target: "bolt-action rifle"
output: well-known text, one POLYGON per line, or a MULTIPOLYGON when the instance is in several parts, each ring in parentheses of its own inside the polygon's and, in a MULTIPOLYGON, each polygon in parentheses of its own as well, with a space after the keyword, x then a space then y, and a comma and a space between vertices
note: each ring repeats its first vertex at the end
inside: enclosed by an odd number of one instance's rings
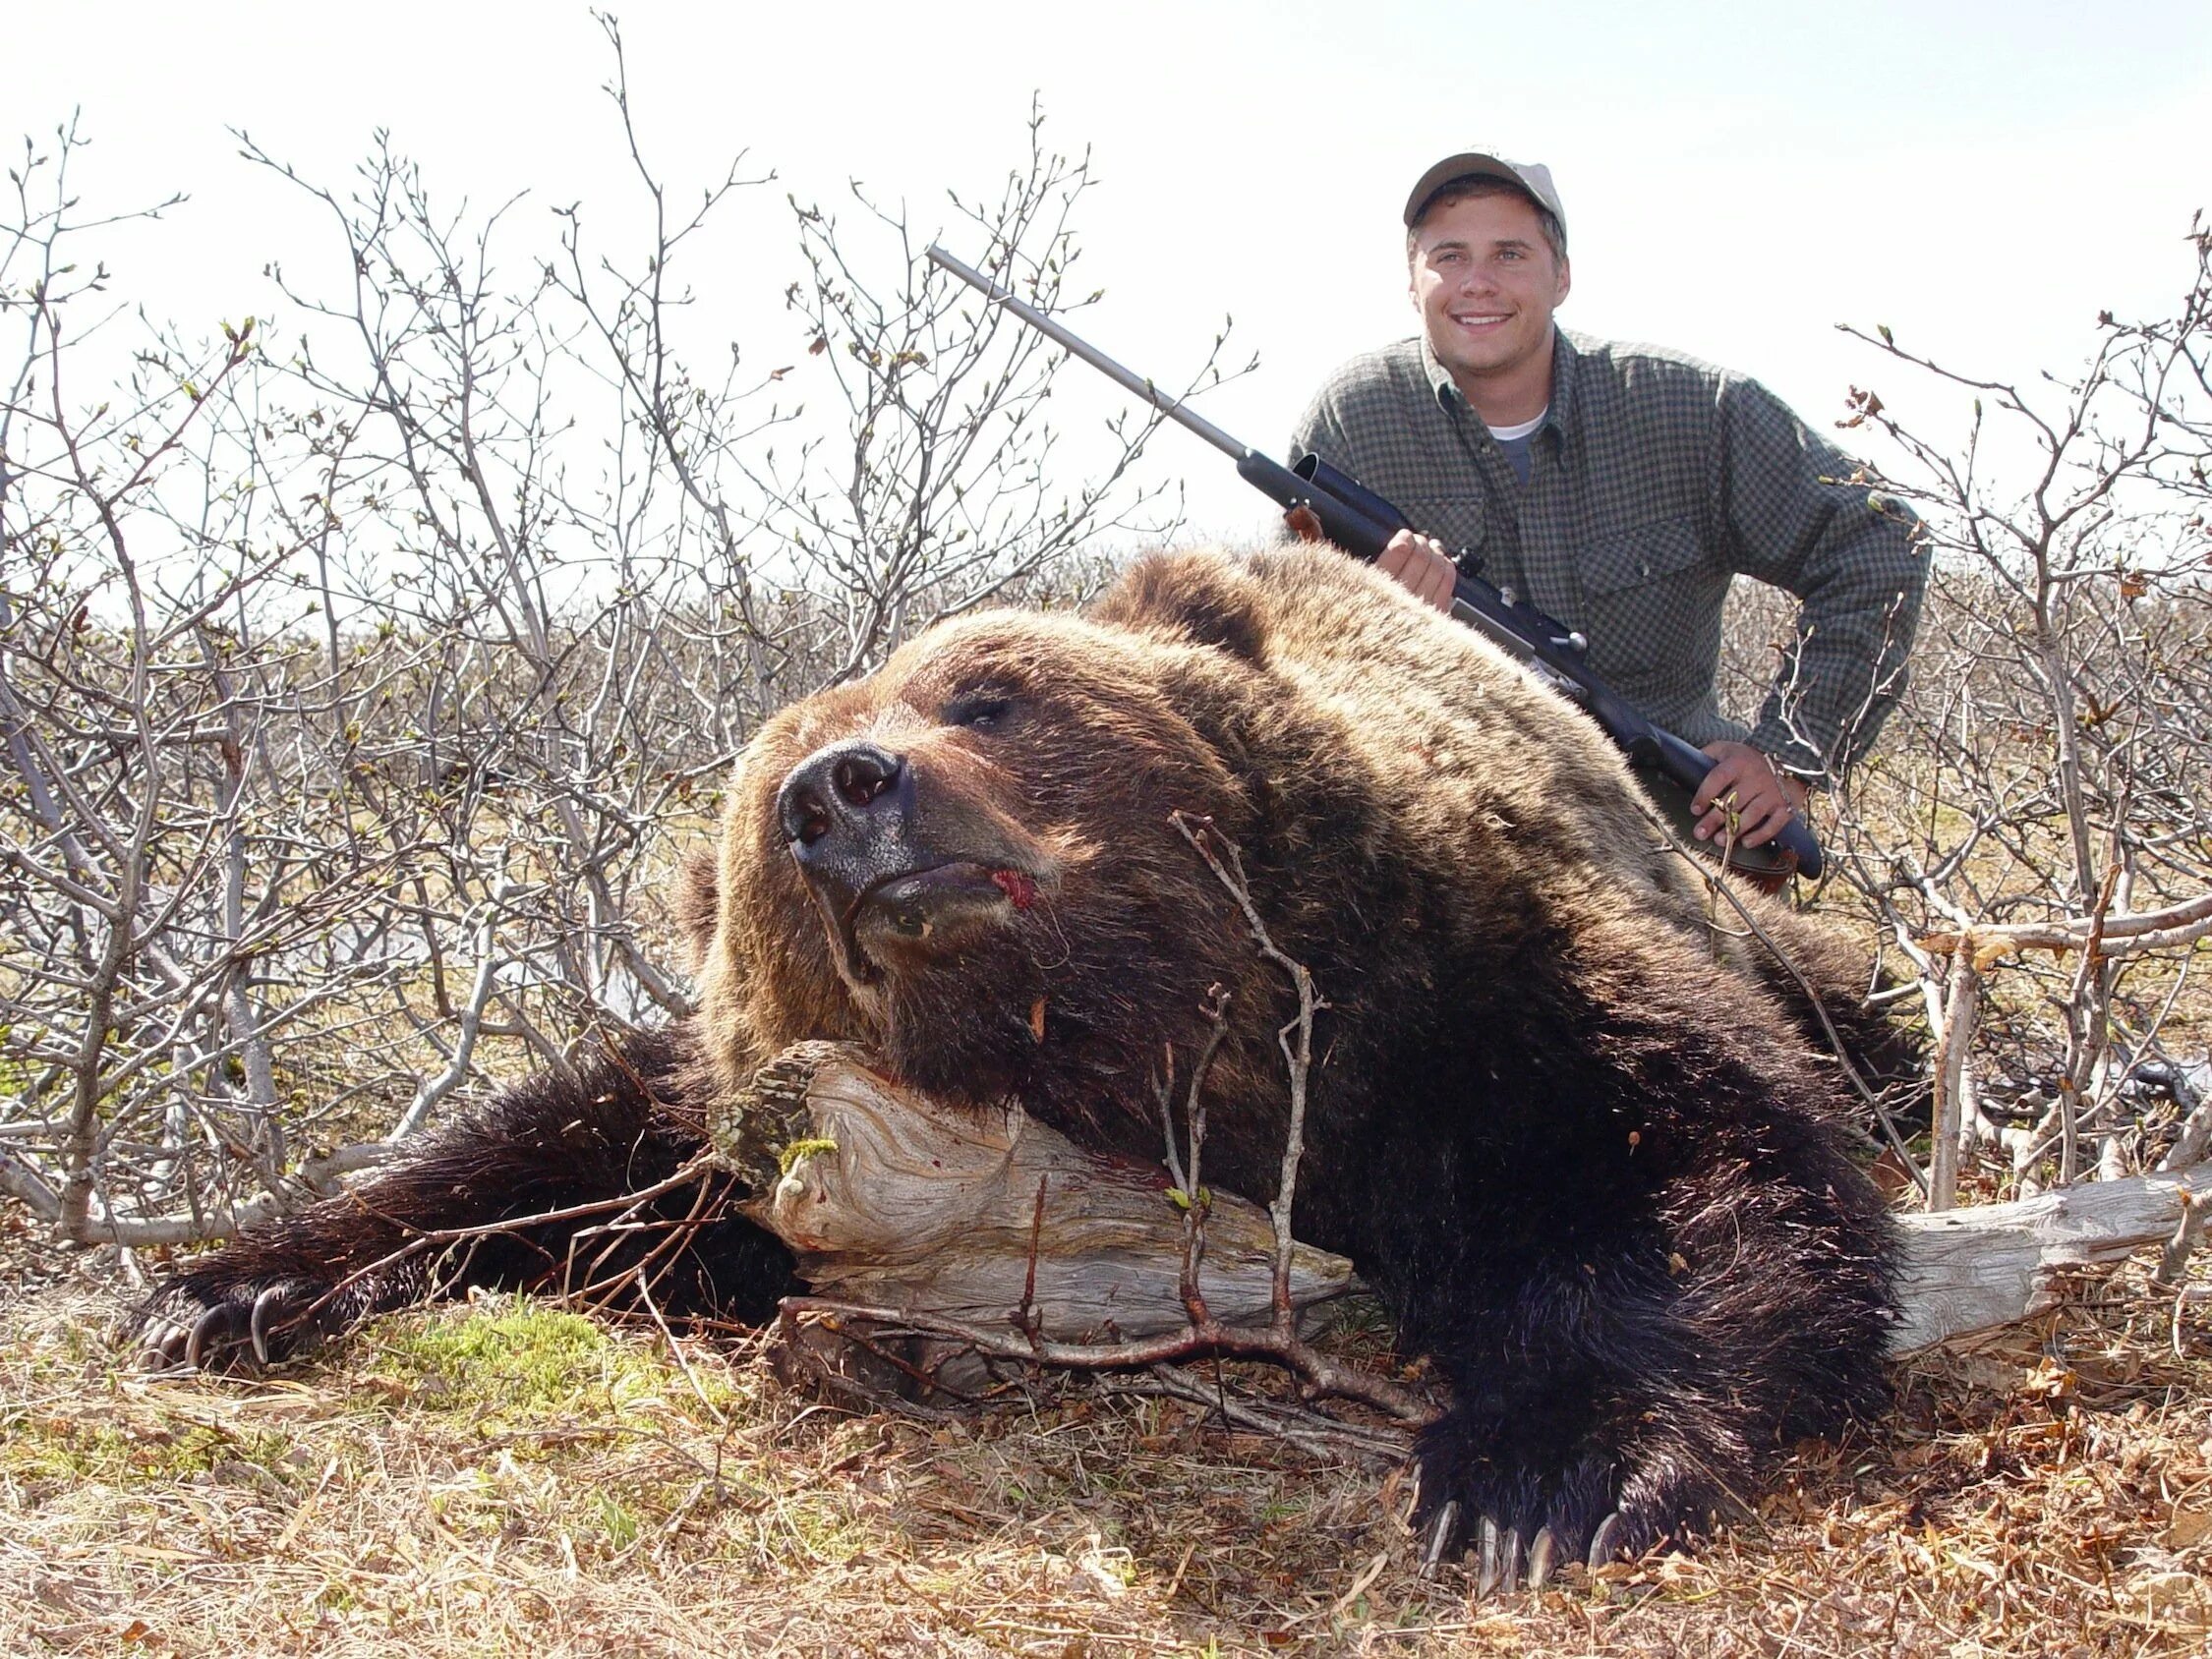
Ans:
MULTIPOLYGON (((1483 635, 1590 715, 1624 754, 1649 792, 1678 823, 1689 823, 1694 795, 1715 763, 1710 756, 1634 709, 1588 667, 1586 636, 1464 570, 1457 575, 1450 613, 1483 635)), ((1371 563, 1399 531, 1416 528, 1394 505, 1315 455, 1305 455, 1289 469, 1237 440, 976 270, 932 244, 928 258, 1233 459, 1240 476, 1289 512, 1304 508, 1317 520, 1326 539, 1352 555, 1371 563)), ((1753 876, 1820 875, 1823 853, 1803 820, 1794 816, 1769 844, 1754 848, 1735 846, 1728 850, 1729 865, 1753 876)))

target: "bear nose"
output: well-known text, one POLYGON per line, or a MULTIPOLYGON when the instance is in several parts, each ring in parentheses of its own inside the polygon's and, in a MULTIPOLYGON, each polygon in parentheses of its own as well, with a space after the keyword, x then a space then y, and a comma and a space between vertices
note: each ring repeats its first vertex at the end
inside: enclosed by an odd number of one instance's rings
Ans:
POLYGON ((820 749, 792 770, 778 792, 777 817, 786 839, 803 851, 838 831, 868 833, 895 827, 905 817, 912 787, 903 757, 866 740, 852 740, 820 749))

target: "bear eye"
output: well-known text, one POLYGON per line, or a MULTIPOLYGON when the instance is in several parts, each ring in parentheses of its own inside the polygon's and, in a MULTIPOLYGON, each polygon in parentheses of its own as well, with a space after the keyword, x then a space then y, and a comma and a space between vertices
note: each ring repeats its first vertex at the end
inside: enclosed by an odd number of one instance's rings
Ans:
POLYGON ((1002 695, 967 695, 955 700, 945 713, 946 723, 981 731, 1000 729, 1008 720, 1013 711, 1013 699, 1002 695))

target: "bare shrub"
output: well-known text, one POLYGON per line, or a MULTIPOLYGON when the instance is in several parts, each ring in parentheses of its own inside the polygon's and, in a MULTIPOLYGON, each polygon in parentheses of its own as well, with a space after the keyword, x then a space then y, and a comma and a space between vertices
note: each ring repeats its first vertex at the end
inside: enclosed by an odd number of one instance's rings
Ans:
MULTIPOLYGON (((490 212, 446 201, 383 134, 345 187, 314 183, 242 135, 246 156, 321 203, 345 263, 323 284, 271 264, 277 321, 242 318, 206 347, 148 332, 118 380, 97 367, 134 326, 87 252, 100 226, 70 194, 76 128, 25 148, 0 240, 0 321, 15 344, 0 440, 0 1185, 63 1240, 160 1244, 222 1234, 387 1153, 394 1141, 503 1065, 562 1069, 595 1027, 662 1021, 690 1007, 688 987, 648 943, 668 863, 663 834, 710 816, 720 774, 762 715, 788 699, 871 667, 909 631, 1001 593, 1077 594, 1096 580, 1096 538, 1162 528, 1174 508, 1131 483, 1149 423, 1115 429, 1085 483, 1060 487, 1046 402, 1059 358, 971 312, 913 252, 902 214, 856 198, 875 242, 865 257, 823 209, 794 203, 801 276, 788 296, 815 349, 762 371, 738 348, 703 367, 678 350, 693 248, 766 175, 734 163, 679 214, 633 129, 619 36, 610 22, 611 99, 651 225, 642 246, 601 250, 580 207, 557 210, 542 247, 510 203, 490 212), (802 417, 802 388, 843 412, 827 429, 802 417)), ((1053 153, 1032 118, 1026 154, 996 195, 953 207, 1001 277, 1054 306, 1077 257, 1072 222, 1088 164, 1053 153)))
MULTIPOLYGON (((1888 458, 1856 481, 1907 503, 1921 516, 1933 568, 1908 691, 1878 753, 1836 790, 1828 834, 1834 870, 1823 901, 1857 904, 1886 941, 1936 1040, 1939 1124, 1929 1168, 1932 1207, 1947 1207, 1985 1154, 1997 1185, 2014 1190, 2197 1161, 2212 1131, 2212 1103, 2202 1098, 2204 1004, 2190 975, 2212 926, 2212 232, 2191 228, 2194 268, 2172 316, 2142 322, 2101 316, 2093 355, 2077 375, 2018 385, 1968 375, 1897 343, 1887 328, 1860 334, 1891 364, 1959 390, 1973 412, 1962 437, 1943 439, 1903 427, 1875 389, 1854 390, 1848 425, 1889 438, 1888 458), (2016 498, 1991 480, 2022 475, 2028 486, 2016 498)), ((1739 678, 1757 679, 1782 619, 1753 603, 1738 611, 1734 659, 1739 678)))

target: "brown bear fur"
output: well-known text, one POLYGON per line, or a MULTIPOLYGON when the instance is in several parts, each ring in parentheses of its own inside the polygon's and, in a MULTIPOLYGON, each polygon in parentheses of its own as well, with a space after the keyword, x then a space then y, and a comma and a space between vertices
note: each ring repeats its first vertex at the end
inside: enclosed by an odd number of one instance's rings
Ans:
MULTIPOLYGON (((1455 1406, 1422 1441, 1422 1510, 1447 1536, 1483 1518, 1578 1553, 1616 1510, 1612 1539, 1632 1549, 1692 1530, 1724 1499, 1749 1493, 1777 1441, 1833 1428, 1880 1404, 1893 1246, 1878 1199, 1841 1150, 1839 1071, 1811 1048, 1806 998, 1651 829, 1621 761, 1596 730, 1481 641, 1336 553, 1291 549, 1252 555, 1162 554, 1138 563, 1090 614, 985 613, 943 625, 903 648, 876 674, 797 703, 762 728, 732 777, 718 867, 683 907, 698 925, 703 1014, 670 1036, 617 1055, 587 1114, 603 1146, 577 1155, 572 1089, 510 1094, 373 1184, 375 1202, 251 1233, 158 1293, 166 1329, 210 1308, 209 1341, 240 1341, 262 1288, 331 1283, 316 1252, 359 1259, 377 1226, 451 1227, 462 1215, 528 1214, 507 1188, 575 1190, 667 1171, 697 1143, 696 1111, 794 1040, 859 1039, 913 1083, 978 1105, 1009 1095, 1078 1140, 1156 1158, 1162 1067, 1202 1046, 1209 987, 1229 989, 1229 1033, 1209 1077, 1208 1175, 1256 1200, 1274 1196, 1287 1112, 1277 1032, 1293 1006, 1224 889, 1169 823, 1176 811, 1203 816, 1237 847, 1274 942, 1309 967, 1327 1005, 1318 1021, 1298 1230, 1350 1256, 1394 1302, 1406 1346, 1433 1355, 1455 1386, 1455 1406)), ((1852 954, 1784 905, 1747 897, 1765 930, 1787 944, 1848 1039, 1871 1051, 1887 1037, 1861 1006, 1852 954)), ((698 1251, 689 1302, 758 1307, 789 1265, 735 1222, 698 1251)), ((421 1289, 366 1287, 348 1315, 421 1289)))

